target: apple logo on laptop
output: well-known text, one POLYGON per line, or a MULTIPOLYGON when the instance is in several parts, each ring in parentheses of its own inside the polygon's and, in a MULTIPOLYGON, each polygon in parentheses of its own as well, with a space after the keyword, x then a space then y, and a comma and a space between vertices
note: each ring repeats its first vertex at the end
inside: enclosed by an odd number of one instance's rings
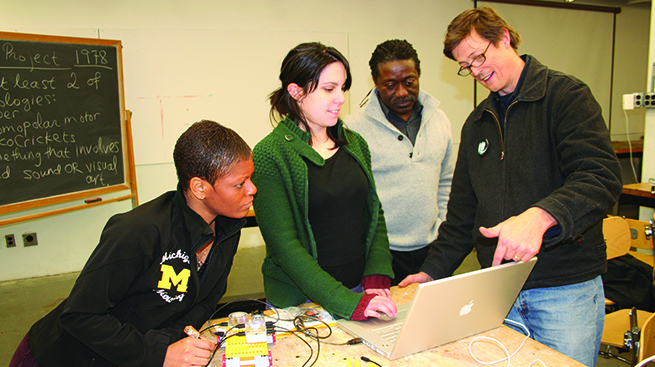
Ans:
POLYGON ((474 303, 472 299, 469 303, 469 304, 463 306, 460 310, 459 314, 462 316, 469 314, 472 310, 474 303))

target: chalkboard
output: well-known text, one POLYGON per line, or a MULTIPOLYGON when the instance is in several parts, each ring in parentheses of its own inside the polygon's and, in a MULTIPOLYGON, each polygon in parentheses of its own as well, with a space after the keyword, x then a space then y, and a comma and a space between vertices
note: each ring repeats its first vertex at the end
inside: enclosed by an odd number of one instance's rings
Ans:
POLYGON ((128 146, 132 142, 125 137, 126 124, 122 78, 121 41, 48 36, 0 32, 0 213, 18 210, 110 192, 130 189, 128 146))

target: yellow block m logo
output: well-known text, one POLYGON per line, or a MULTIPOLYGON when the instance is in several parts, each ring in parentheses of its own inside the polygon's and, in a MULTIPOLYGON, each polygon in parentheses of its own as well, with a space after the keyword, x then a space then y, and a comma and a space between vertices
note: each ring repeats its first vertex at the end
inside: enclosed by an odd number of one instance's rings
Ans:
POLYGON ((190 269, 183 269, 178 275, 172 266, 168 265, 161 265, 162 278, 158 283, 158 287, 165 289, 170 290, 172 285, 177 285, 177 291, 182 293, 186 293, 187 291, 188 280, 190 276, 190 269))

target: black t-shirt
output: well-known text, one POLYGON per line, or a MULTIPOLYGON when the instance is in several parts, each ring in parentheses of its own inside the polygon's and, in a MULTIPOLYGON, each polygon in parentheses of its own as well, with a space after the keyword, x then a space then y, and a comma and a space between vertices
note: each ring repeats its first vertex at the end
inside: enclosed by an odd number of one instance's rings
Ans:
POLYGON ((318 166, 306 160, 308 169, 309 220, 317 246, 318 262, 321 267, 337 280, 349 288, 353 288, 360 284, 366 261, 366 227, 364 219, 364 212, 369 185, 368 180, 365 173, 357 161, 343 148, 339 148, 335 154, 326 160, 323 167, 318 166))

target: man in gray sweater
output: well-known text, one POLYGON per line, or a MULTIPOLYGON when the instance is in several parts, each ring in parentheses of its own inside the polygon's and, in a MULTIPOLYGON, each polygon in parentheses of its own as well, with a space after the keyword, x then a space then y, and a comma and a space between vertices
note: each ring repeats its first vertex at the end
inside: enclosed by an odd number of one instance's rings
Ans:
POLYGON ((420 64, 417 53, 411 44, 404 40, 388 40, 377 46, 369 62, 375 87, 370 94, 368 103, 357 113, 346 119, 346 125, 363 136, 369 144, 376 187, 384 211, 393 261, 394 285, 410 274, 417 273, 425 258, 430 244, 437 238, 438 228, 445 219, 454 165, 450 122, 442 110, 438 108, 440 102, 419 88, 420 64))

